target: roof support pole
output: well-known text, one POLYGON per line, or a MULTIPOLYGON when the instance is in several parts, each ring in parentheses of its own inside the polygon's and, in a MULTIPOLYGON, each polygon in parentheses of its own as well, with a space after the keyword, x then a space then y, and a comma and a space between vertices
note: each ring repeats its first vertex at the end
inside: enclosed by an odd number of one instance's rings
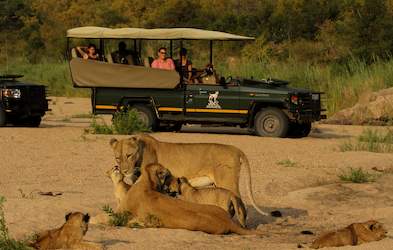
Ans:
POLYGON ((104 55, 104 39, 100 39, 99 42, 99 49, 100 53, 99 57, 100 55, 100 60, 103 61, 105 56, 104 55))
MULTIPOLYGON (((180 40, 180 44, 179 59, 181 63, 182 58, 183 42, 183 40, 180 40)), ((184 77, 183 67, 180 67, 180 73, 179 71, 180 77, 180 84, 183 85, 183 75, 184 77)))
POLYGON ((67 60, 71 60, 71 55, 69 46, 70 44, 70 38, 67 38, 66 45, 66 52, 65 56, 67 60))
POLYGON ((212 66, 213 62, 213 40, 210 40, 210 62, 209 62, 212 66))
POLYGON ((173 40, 170 40, 170 57, 173 58, 173 40))
POLYGON ((137 43, 136 39, 133 39, 134 43, 134 51, 136 54, 137 50, 137 43))

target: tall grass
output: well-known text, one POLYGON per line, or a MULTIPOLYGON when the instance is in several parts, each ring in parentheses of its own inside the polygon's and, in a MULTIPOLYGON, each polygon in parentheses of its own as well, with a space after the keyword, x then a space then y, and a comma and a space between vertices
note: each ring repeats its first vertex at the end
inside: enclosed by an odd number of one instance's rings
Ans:
POLYGON ((356 141, 345 141, 339 146, 341 151, 345 152, 346 151, 366 151, 384 153, 393 153, 393 131, 389 130, 385 132, 380 132, 375 130, 365 129, 356 139, 356 141))
MULTIPOLYGON (((253 62, 234 58, 233 60, 223 61, 216 61, 216 67, 220 75, 238 77, 252 77, 256 79, 275 78, 291 81, 289 86, 305 88, 325 92, 326 102, 325 104, 329 115, 344 108, 353 106, 363 94, 369 92, 393 86, 393 60, 387 61, 376 60, 373 64, 370 65, 358 59, 354 59, 342 64, 327 64, 323 65, 304 62, 299 62, 291 59, 285 62, 266 61, 264 62, 253 62)), ((9 65, 9 73, 17 73, 24 74, 26 80, 34 81, 48 86, 51 94, 57 96, 89 96, 90 90, 73 88, 67 62, 53 63, 29 64, 22 60, 14 62, 9 65)), ((0 66, 0 73, 4 73, 3 67, 0 66)))
MULTIPOLYGON (((53 96, 67 96, 88 97, 90 94, 90 90, 86 89, 74 88, 71 79, 68 63, 64 62, 58 63, 49 63, 29 64, 22 60, 17 60, 8 65, 8 74, 20 74, 24 75, 23 81, 24 81, 42 84, 48 86, 49 94, 53 96)), ((6 73, 2 66, 0 64, 0 73, 6 73)))

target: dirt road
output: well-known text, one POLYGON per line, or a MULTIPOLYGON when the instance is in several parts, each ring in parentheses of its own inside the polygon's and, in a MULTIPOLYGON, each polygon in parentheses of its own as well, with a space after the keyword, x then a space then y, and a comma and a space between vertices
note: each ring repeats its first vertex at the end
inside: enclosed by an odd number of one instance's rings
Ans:
MULTIPOLYGON (((192 127, 184 128, 182 133, 154 133, 153 136, 160 140, 174 142, 214 142, 234 145, 243 150, 250 160, 254 193, 257 203, 266 211, 278 209, 283 212, 284 218, 276 218, 260 216, 249 206, 248 226, 265 231, 264 237, 231 235, 217 236, 183 230, 115 228, 91 225, 85 239, 105 244, 110 249, 295 249, 300 242, 305 246, 314 239, 315 235, 302 235, 300 231, 309 230, 317 234, 323 231, 370 219, 377 219, 384 223, 389 231, 393 233, 393 174, 383 174, 373 183, 361 184, 343 183, 337 176, 350 167, 361 167, 376 174, 371 168, 388 169, 393 168, 393 154, 387 154, 364 152, 340 152, 337 146, 362 132, 363 127, 349 126, 317 125, 309 137, 301 139, 285 139, 265 138, 248 135, 245 131, 229 129, 223 135, 224 130, 215 128, 211 129, 192 127), (214 131, 219 133, 206 133, 214 131)), ((45 118, 40 128, 18 128, 8 127, 0 129, 0 194, 8 198, 5 207, 6 218, 12 236, 21 238, 34 232, 59 226, 63 223, 65 212, 76 211, 88 212, 92 215, 99 213, 102 206, 108 204, 115 208, 115 201, 110 180, 104 175, 104 171, 113 166, 114 161, 108 141, 113 136, 84 134, 84 130, 89 124, 89 119, 84 117, 89 111, 89 99, 53 98, 52 111, 45 118), (62 191, 62 195, 54 197, 38 195, 39 191, 62 191)), ((393 239, 388 238, 381 241, 359 246, 354 249, 393 249, 393 239)), ((241 171, 241 192, 245 195, 245 171, 241 171)), ((249 204, 247 196, 243 195, 245 202, 249 204)))

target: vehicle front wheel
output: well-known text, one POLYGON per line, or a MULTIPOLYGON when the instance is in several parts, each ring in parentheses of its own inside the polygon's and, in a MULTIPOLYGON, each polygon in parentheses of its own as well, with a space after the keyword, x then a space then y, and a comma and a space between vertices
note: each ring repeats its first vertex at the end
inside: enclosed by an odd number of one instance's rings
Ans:
POLYGON ((157 124, 157 120, 156 116, 151 108, 143 105, 135 105, 131 107, 131 110, 135 110, 138 114, 139 118, 147 128, 153 130, 153 131, 156 130, 157 124))
POLYGON ((0 106, 0 127, 2 127, 6 125, 6 115, 4 109, 3 110, 2 106, 0 106))
POLYGON ((263 109, 256 114, 254 122, 254 126, 256 134, 260 136, 273 137, 285 137, 287 134, 289 126, 289 121, 287 116, 281 109, 271 107, 263 109))

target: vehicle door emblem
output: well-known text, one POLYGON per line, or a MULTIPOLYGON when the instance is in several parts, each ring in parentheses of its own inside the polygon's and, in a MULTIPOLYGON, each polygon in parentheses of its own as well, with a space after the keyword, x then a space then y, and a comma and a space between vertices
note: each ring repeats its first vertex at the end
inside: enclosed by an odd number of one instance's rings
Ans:
POLYGON ((206 107, 207 108, 217 109, 221 109, 221 105, 220 107, 218 99, 219 91, 214 92, 216 93, 209 93, 208 103, 206 107))

